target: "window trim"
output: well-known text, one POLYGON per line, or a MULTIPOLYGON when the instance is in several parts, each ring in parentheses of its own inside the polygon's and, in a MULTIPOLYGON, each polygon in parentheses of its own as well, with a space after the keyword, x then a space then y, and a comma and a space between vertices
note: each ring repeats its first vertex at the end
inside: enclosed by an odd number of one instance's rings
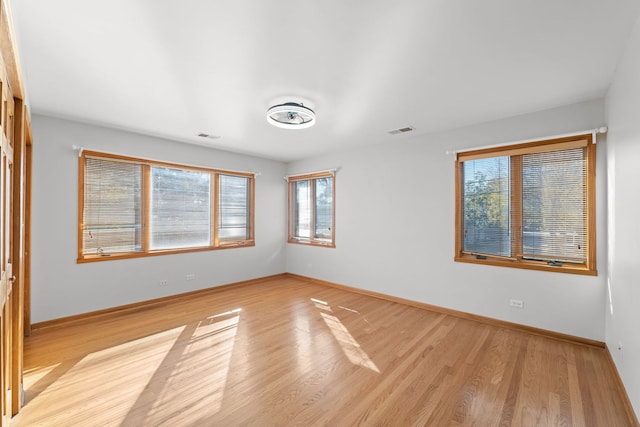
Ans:
MULTIPOLYGON (((596 197, 595 193, 596 181, 596 148, 592 133, 588 133, 574 136, 473 150, 457 153, 455 165, 455 252, 454 261, 497 266, 597 276, 596 261, 596 197), (522 237, 512 231, 512 258, 482 254, 480 259, 476 254, 463 251, 463 228, 464 222, 462 204, 463 169, 461 164, 465 161, 491 157, 508 156, 563 150, 578 147, 586 147, 586 225, 588 250, 585 263, 578 264, 564 263, 560 266, 549 265, 547 261, 541 261, 525 259, 518 255, 514 255, 522 252, 522 237)), ((522 229, 522 199, 518 200, 522 190, 521 185, 521 176, 511 180, 511 200, 512 204, 511 217, 512 230, 522 229)), ((511 170, 521 170, 521 162, 516 161, 511 170)))
POLYGON ((83 149, 78 158, 78 211, 77 222, 78 226, 77 239, 77 263, 81 263, 146 257, 172 254, 198 252, 223 249, 255 246, 255 174, 251 173, 203 167, 127 156, 83 149), (136 251, 111 253, 103 255, 97 254, 83 254, 84 211, 85 167, 87 157, 114 161, 134 163, 142 166, 142 211, 141 238, 142 250, 136 251), (151 166, 170 168, 191 171, 207 172, 211 174, 210 199, 211 209, 210 246, 154 250, 150 250, 150 233, 151 173, 151 166), (218 236, 219 206, 219 175, 239 176, 249 178, 249 209, 248 232, 249 238, 236 240, 220 241, 218 236))
MULTIPOLYGON (((295 175, 287 176, 288 186, 288 236, 287 243, 315 246, 335 248, 335 202, 336 198, 335 193, 336 183, 335 174, 332 170, 325 172, 319 172, 300 175, 295 175), (293 214, 293 186, 295 182, 309 180, 315 183, 315 179, 331 177, 332 198, 331 215, 331 238, 330 242, 325 242, 313 237, 308 239, 295 236, 294 230, 295 226, 292 220, 293 214)), ((312 207, 310 230, 315 230, 315 202, 312 207)), ((315 185, 310 185, 311 188, 315 195, 315 185)))

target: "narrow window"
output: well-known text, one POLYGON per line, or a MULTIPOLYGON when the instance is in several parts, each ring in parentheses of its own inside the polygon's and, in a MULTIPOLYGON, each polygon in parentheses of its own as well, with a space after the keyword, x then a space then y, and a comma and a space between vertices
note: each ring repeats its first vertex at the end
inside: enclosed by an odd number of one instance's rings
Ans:
POLYGON ((472 160, 464 163, 462 169, 464 183, 463 187, 464 215, 464 251, 502 256, 510 256, 511 252, 510 228, 510 160, 508 156, 472 160))
POLYGON ((591 134, 574 137, 459 153, 457 159, 456 187, 457 191, 456 214, 456 261, 595 275, 597 271, 595 261, 595 151, 591 134))
POLYGON ((251 188, 252 180, 248 177, 242 176, 219 174, 219 208, 218 231, 218 238, 220 242, 227 242, 244 241, 251 238, 251 211, 249 208, 251 205, 251 188))
POLYGON ((587 179, 586 162, 583 148, 523 155, 522 160, 523 239, 523 258, 527 259, 548 261, 553 260, 572 263, 586 263, 588 243, 586 183, 587 179))
POLYGON ((334 201, 335 177, 330 173, 314 174, 289 177, 289 235, 288 242, 293 243, 299 243, 334 247, 335 234, 334 229, 334 201))

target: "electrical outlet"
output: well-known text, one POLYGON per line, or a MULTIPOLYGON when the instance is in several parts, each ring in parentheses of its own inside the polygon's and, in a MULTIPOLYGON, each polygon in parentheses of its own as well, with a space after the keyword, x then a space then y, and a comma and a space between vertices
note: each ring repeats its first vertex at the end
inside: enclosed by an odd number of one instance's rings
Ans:
POLYGON ((187 281, 191 281, 195 280, 195 274, 188 274, 186 275, 186 279, 187 281))
POLYGON ((164 287, 164 286, 168 286, 169 284, 169 283, 168 279, 164 279, 159 282, 159 286, 164 287))
POLYGON ((524 308, 524 304, 523 300, 514 299, 510 299, 509 302, 509 304, 511 307, 520 308, 520 309, 524 308))

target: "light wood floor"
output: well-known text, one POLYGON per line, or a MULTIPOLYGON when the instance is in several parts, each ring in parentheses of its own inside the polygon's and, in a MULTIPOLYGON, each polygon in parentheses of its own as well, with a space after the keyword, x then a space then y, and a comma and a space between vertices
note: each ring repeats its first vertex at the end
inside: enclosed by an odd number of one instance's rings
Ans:
POLYGON ((25 372, 26 404, 12 426, 143 426, 324 425, 447 426, 451 425, 502 426, 628 426, 624 407, 603 349, 570 343, 452 317, 285 277, 260 283, 202 294, 196 297, 79 324, 38 330, 25 342, 25 372))

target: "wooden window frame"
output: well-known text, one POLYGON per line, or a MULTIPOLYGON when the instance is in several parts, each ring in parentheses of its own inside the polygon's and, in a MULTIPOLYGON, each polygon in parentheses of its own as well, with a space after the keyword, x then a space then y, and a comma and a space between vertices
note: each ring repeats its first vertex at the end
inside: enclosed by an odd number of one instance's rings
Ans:
POLYGON ((251 173, 216 169, 140 158, 87 150, 83 150, 79 156, 78 197, 78 220, 77 263, 103 261, 163 255, 206 251, 231 248, 255 246, 254 228, 255 218, 255 175, 251 173), (140 251, 116 252, 105 254, 83 254, 85 167, 87 157, 108 160, 134 163, 142 166, 142 187, 141 191, 142 207, 142 234, 140 251), (194 247, 156 250, 150 249, 151 199, 151 167, 161 167, 192 171, 206 172, 211 174, 210 183, 210 210, 211 214, 210 231, 210 245, 194 247), (219 175, 227 175, 245 177, 249 179, 249 202, 248 238, 235 240, 220 240, 218 235, 219 209, 219 175))
MULTIPOLYGON (((336 184, 335 173, 331 172, 321 172, 301 175, 296 175, 287 177, 288 183, 288 243, 316 246, 335 248, 335 202, 336 198, 335 194, 336 184), (295 204, 294 183, 301 181, 310 181, 310 190, 312 193, 311 199, 315 201, 315 180, 321 178, 331 177, 332 198, 331 215, 331 238, 329 242, 313 237, 308 238, 295 235, 295 225, 292 220, 293 216, 293 211, 295 204)), ((315 229, 315 202, 312 206, 310 228, 312 234, 315 229)))
POLYGON ((596 164, 596 148, 592 133, 574 136, 462 152, 457 154, 455 170, 455 254, 454 261, 478 264, 546 271, 596 276, 596 202, 595 188, 596 164), (522 233, 515 232, 522 229, 522 200, 521 155, 525 154, 546 152, 581 147, 586 149, 586 215, 585 224, 587 248, 586 263, 561 263, 561 265, 550 265, 548 261, 541 261, 525 259, 520 255, 523 251, 522 233), (463 172, 462 163, 466 161, 501 156, 511 156, 511 210, 511 257, 504 257, 485 254, 480 255, 464 251, 464 224, 462 200, 463 172))

